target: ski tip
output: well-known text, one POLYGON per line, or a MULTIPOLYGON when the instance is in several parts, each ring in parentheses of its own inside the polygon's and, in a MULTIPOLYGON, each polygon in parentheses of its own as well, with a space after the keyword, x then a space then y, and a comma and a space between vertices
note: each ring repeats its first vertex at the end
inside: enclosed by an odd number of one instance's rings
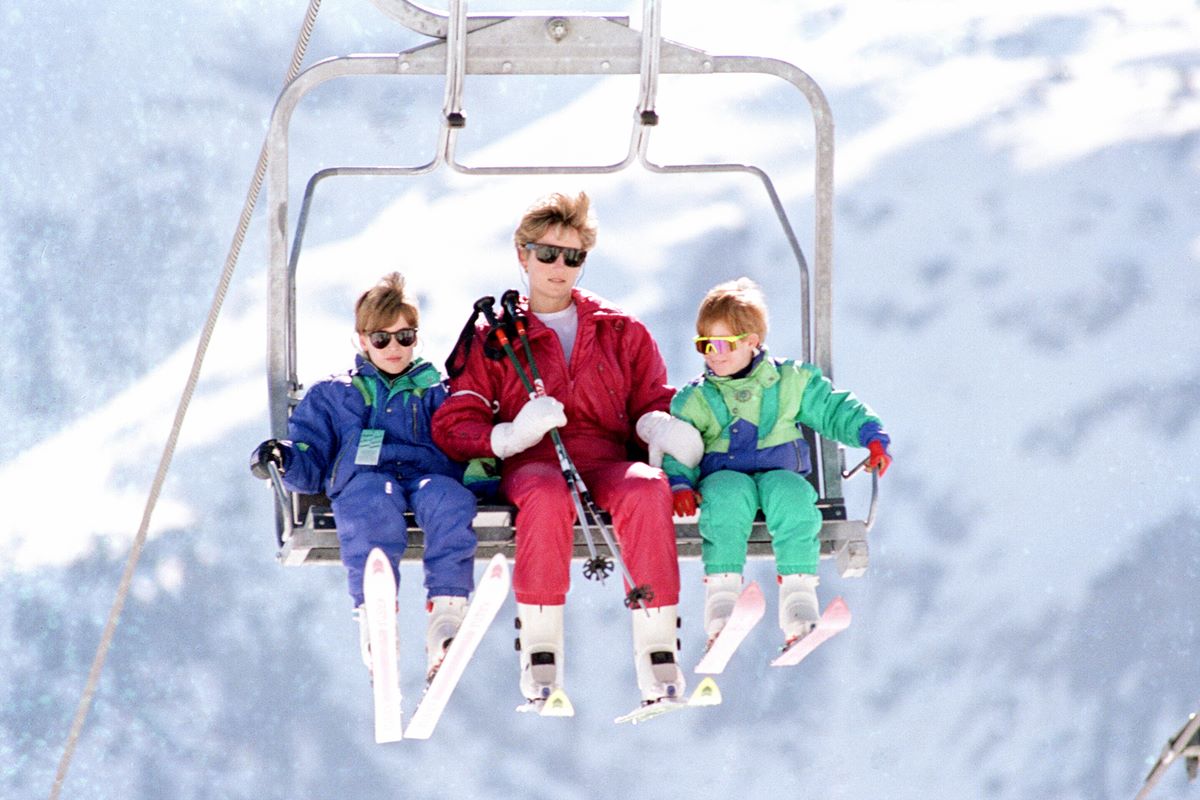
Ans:
POLYGON ((712 706, 721 704, 722 700, 722 696, 719 688, 715 681, 712 677, 705 677, 698 685, 692 694, 689 700, 689 704, 695 706, 712 706))
POLYGON ((575 712, 572 704, 565 692, 559 687, 545 700, 539 713, 542 716, 565 717, 573 717, 575 712))
POLYGON ((373 548, 370 552, 365 564, 364 577, 375 575, 380 576, 391 573, 391 566, 389 560, 384 552, 379 548, 373 548))
POLYGON ((503 553, 496 553, 490 560, 483 573, 485 576, 500 577, 506 576, 509 571, 507 559, 503 553))
POLYGON ((825 611, 822 615, 821 626, 839 629, 844 629, 850 624, 852 617, 850 610, 842 597, 838 596, 828 604, 825 611))

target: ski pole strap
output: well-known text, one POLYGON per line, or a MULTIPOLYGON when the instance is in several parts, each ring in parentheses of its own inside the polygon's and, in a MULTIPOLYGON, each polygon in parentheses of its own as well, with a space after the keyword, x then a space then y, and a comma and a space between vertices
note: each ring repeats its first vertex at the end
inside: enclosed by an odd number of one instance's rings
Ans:
POLYGON ((476 308, 471 314, 446 360, 445 366, 448 377, 452 379, 459 377, 465 370, 475 335, 475 327, 480 313, 476 308))

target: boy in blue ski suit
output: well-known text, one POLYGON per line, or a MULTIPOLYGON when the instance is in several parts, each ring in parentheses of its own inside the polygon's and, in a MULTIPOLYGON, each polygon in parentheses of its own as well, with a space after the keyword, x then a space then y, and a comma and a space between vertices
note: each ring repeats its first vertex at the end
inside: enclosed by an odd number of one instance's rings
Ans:
POLYGON ((360 641, 367 664, 363 584, 364 565, 371 548, 379 547, 389 558, 398 582, 397 564, 408 544, 404 513, 410 509, 425 535, 424 566, 430 616, 426 645, 430 674, 435 671, 465 615, 466 600, 472 589, 476 538, 472 525, 476 509, 475 495, 462 484, 463 466, 451 460, 432 441, 429 420, 448 395, 437 367, 414 356, 419 318, 419 309, 405 298, 403 276, 392 272, 360 297, 355 308, 355 322, 361 348, 352 370, 314 384, 290 415, 287 440, 267 439, 252 453, 251 470, 259 478, 269 478, 268 463, 276 465, 288 490, 301 493, 324 493, 330 498, 339 536, 341 558, 348 571, 348 586, 360 623, 360 641))
POLYGON ((700 303, 695 342, 707 365, 704 374, 679 390, 673 399, 670 414, 696 427, 705 443, 705 454, 697 467, 689 469, 667 455, 663 465, 672 487, 676 515, 695 515, 698 505, 706 588, 705 625, 709 646, 724 626, 740 592, 748 540, 757 511, 761 508, 773 541, 779 585, 779 623, 788 646, 812 630, 820 617, 816 592, 821 514, 816 506, 817 492, 805 477, 812 468, 801 424, 844 444, 869 448, 868 469, 883 474, 891 460, 887 452, 889 440, 879 419, 849 393, 836 391, 815 365, 767 357, 764 345, 768 325, 766 304, 758 285, 745 278, 715 286, 700 303))

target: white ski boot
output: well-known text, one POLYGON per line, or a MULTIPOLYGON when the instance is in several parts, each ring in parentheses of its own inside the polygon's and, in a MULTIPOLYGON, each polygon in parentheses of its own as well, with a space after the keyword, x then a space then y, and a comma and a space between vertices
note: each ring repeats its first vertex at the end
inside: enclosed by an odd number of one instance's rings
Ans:
POLYGON ((353 612, 353 616, 359 625, 359 640, 361 656, 364 663, 372 677, 372 664, 370 654, 369 629, 365 605, 358 605, 353 612))
POLYGON ((677 630, 679 623, 676 606, 664 606, 656 608, 646 609, 639 608, 632 610, 634 653, 638 686, 642 696, 643 706, 662 701, 684 701, 685 679, 683 672, 678 665, 679 642, 677 638, 677 630))
MULTIPOLYGON (((370 628, 367 616, 365 604, 357 606, 353 611, 352 616, 359 624, 359 641, 361 658, 368 671, 369 679, 373 682, 373 669, 370 645, 370 628)), ((398 658, 400 651, 400 640, 399 633, 397 630, 397 642, 396 647, 398 658)))
POLYGON ((710 649, 717 636, 725 626, 734 609, 742 587, 742 575, 738 573, 715 573, 704 576, 705 588, 704 627, 707 638, 705 653, 710 649))
POLYGON ((434 596, 427 603, 428 618, 426 644, 427 666, 426 684, 431 683, 442 663, 451 642, 460 628, 467 611, 467 598, 455 596, 434 596))
POLYGON ((818 576, 810 574, 779 575, 779 624, 785 638, 785 649, 814 629, 820 620, 820 612, 816 589, 819 583, 818 576))
POLYGON ((518 629, 517 647, 520 652, 520 689, 527 702, 519 711, 535 711, 541 713, 546 700, 562 687, 564 663, 563 605, 534 605, 518 603, 518 616, 515 623, 518 629))

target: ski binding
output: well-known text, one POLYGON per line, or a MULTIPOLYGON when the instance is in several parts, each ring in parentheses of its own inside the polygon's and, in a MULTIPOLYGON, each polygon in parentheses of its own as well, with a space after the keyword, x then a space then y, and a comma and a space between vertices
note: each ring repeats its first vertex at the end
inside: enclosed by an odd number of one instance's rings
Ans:
POLYGON ((665 714, 685 709, 718 705, 722 702, 720 690, 712 677, 705 677, 696 688, 688 699, 666 697, 643 705, 624 715, 618 717, 613 721, 617 724, 628 722, 635 725, 665 714))

